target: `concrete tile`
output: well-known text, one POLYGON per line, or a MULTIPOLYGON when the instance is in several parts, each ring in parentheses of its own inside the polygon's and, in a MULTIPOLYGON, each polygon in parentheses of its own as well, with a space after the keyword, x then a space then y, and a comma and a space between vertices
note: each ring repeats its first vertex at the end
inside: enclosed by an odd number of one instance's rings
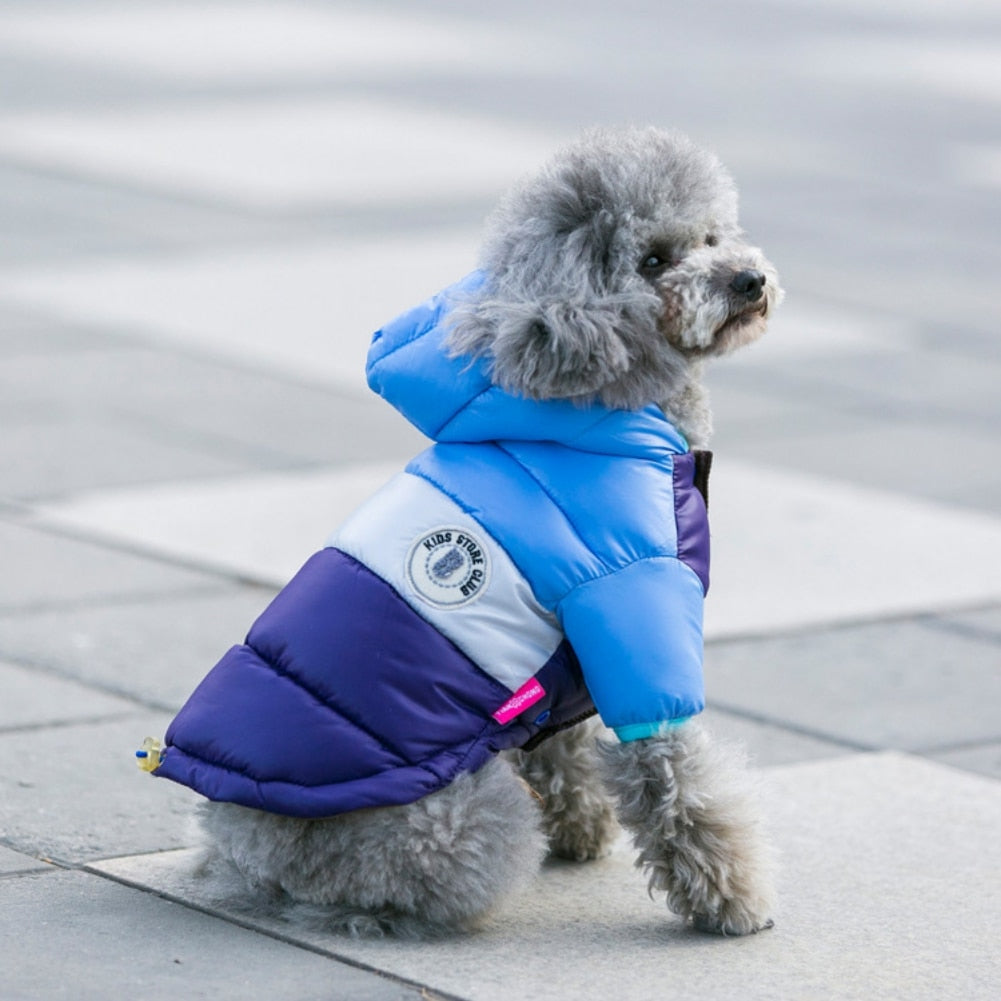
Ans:
POLYGON ((1001 362, 973 353, 961 354, 956 351, 921 347, 910 345, 905 350, 885 353, 877 358, 852 359, 847 357, 831 358, 822 366, 818 366, 809 373, 809 384, 826 383, 842 393, 849 386, 853 396, 865 394, 897 407, 910 407, 929 424, 942 415, 960 415, 979 418, 989 426, 1001 419, 1001 399, 997 389, 1001 381, 1001 362))
MULTIPOLYGON (((548 865, 531 888, 511 899, 487 929, 474 936, 440 942, 354 941, 282 927, 285 932, 358 961, 476 1001, 510 999, 514 974, 538 999, 688 998, 695 983, 701 999, 823 997, 838 1001, 869 1001, 874 997, 906 997, 912 1001, 960 1001, 989 996, 1001 970, 993 941, 1001 867, 1001 785, 904 755, 881 753, 771 769, 766 774, 768 807, 781 856, 782 899, 774 931, 744 939, 715 939, 689 932, 651 900, 624 844, 608 859, 582 866, 548 865), (962 852, 942 852, 946 844, 963 844, 962 852)), ((199 886, 192 876, 189 852, 100 862, 101 871, 165 894, 199 902, 199 886)))
POLYGON ((864 420, 826 418, 827 428, 816 429, 816 421, 808 421, 797 430, 795 425, 776 425, 770 435, 757 434, 738 437, 722 430, 717 439, 719 456, 739 453, 742 458, 822 476, 835 476, 864 487, 901 493, 956 507, 956 516, 961 518, 963 509, 995 515, 1001 510, 1001 445, 997 436, 982 420, 971 417, 950 425, 944 421, 934 426, 907 418, 891 420, 873 415, 864 420))
POLYGON ((60 327, 47 318, 34 313, 15 309, 0 309, 0 363, 9 359, 49 354, 66 350, 79 350, 107 344, 110 340, 106 336, 90 331, 60 327))
POLYGON ((928 757, 947 765, 983 775, 994 779, 1001 780, 1001 741, 993 743, 932 753, 928 757))
POLYGON ((84 872, 59 872, 4 881, 2 891, 4 904, 0 911, 0 934, 5 942, 18 944, 4 950, 4 995, 12 999, 72 997, 87 1001, 129 997, 166 1001, 180 997, 232 999, 262 996, 317 1001, 338 997, 362 1001, 419 1001, 421 990, 275 939, 84 872))
POLYGON ((986 638, 994 637, 1001 641, 1001 608, 993 608, 976 611, 963 612, 937 617, 936 621, 940 621, 946 627, 957 627, 981 634, 986 638))
POLYGON ((134 544, 152 552, 181 557, 277 586, 283 586, 309 556, 323 546, 330 534, 357 506, 403 468, 402 461, 383 464, 346 466, 334 471, 274 474, 197 484, 180 484, 83 496, 64 503, 37 506, 37 516, 42 524, 59 525, 134 544))
MULTIPOLYGON (((82 490, 156 481, 232 475, 257 469, 260 463, 232 448, 187 436, 146 423, 65 411, 43 416, 24 408, 17 419, 4 414, 5 431, 0 441, 0 489, 6 496, 23 500, 60 496, 82 490)), ((11 403, 5 400, 0 409, 8 411, 11 403)))
POLYGON ((506 64, 524 67, 529 60, 555 56, 501 25, 484 26, 428 13, 417 18, 406 11, 294 7, 275 2, 258 3, 249 8, 239 2, 166 6, 153 2, 111 2, 81 10, 69 7, 11 11, 6 18, 5 42, 11 47, 105 68, 111 66, 185 80, 205 82, 246 81, 285 83, 294 80, 408 76, 464 69, 488 72, 506 64))
POLYGON ((887 492, 865 489, 839 480, 792 473, 717 456, 710 495, 713 554, 712 585, 706 607, 706 629, 709 637, 763 634, 779 630, 990 602, 1001 587, 996 568, 1001 562, 1001 519, 887 492))
POLYGON ((50 864, 25 854, 11 850, 0 845, 0 876, 14 875, 27 872, 51 870, 50 864))
MULTIPOLYGON (((92 689, 74 682, 47 675, 38 671, 0 661, 0 690, 4 694, 0 706, 0 732, 16 729, 26 729, 73 721, 92 719, 135 713, 137 706, 133 703, 92 689)), ((0 644, 4 644, 9 623, 0 618, 0 644)))
MULTIPOLYGON (((185 446, 198 457, 269 467, 305 460, 333 463, 396 453, 404 458, 423 447, 424 437, 367 388, 363 394, 337 392, 179 352, 120 341, 84 351, 67 350, 0 359, 0 406, 14 425, 26 420, 25 414, 46 415, 65 413, 73 425, 57 427, 67 438, 83 416, 142 437, 148 449, 185 446)), ((128 474, 141 475, 142 468, 126 453, 122 458, 119 479, 128 474)), ((27 431, 39 433, 37 416, 27 431)), ((53 442, 43 451, 54 452, 58 442, 53 442)))
POLYGON ((163 737, 170 715, 140 712, 121 720, 63 726, 0 734, 0 823, 6 844, 16 850, 73 864, 128 852, 153 852, 192 844, 191 817, 197 796, 169 782, 156 782, 136 767, 134 753, 146 736, 163 737))
POLYGON ((211 575, 167 565, 88 542, 48 532, 27 524, 0 521, 0 550, 4 555, 4 572, 0 576, 0 614, 14 610, 111 598, 180 592, 218 583, 218 578, 211 575))
POLYGON ((125 110, 35 112, 0 118, 0 152, 25 162, 135 184, 150 189, 205 198, 222 204, 272 210, 302 209, 316 204, 447 202, 476 197, 493 198, 543 160, 569 135, 432 109, 371 98, 322 96, 232 100, 125 110), (406 151, 406 169, 401 169, 402 150, 406 151))
MULTIPOLYGON (((272 597, 273 592, 248 586, 188 595, 161 596, 151 601, 110 602, 79 609, 21 613, 15 616, 0 616, 0 655, 28 664, 37 664, 70 678, 139 700, 144 704, 176 711, 207 672, 230 646, 243 640, 250 627, 272 597)), ((45 675, 31 675, 40 686, 45 675)), ((4 707, 0 707, 0 727, 4 718, 4 707)))
POLYGON ((977 741, 1001 739, 1001 676, 998 646, 964 635, 931 629, 907 620, 746 642, 709 644, 706 654, 706 685, 711 705, 742 710, 758 718, 786 723, 813 734, 868 747, 890 747, 926 751, 977 741))
POLYGON ((710 705, 704 712, 701 718, 709 732, 719 741, 734 743, 744 748, 752 765, 759 767, 769 767, 842 756, 847 752, 844 744, 791 730, 782 726, 753 719, 710 705))
MULTIPOLYGON (((0 163, 0 211, 6 223, 0 234, 0 260, 6 268, 65 267, 83 256, 143 256, 151 253, 203 247, 208 243, 228 245, 251 239, 270 240, 284 232, 280 221, 262 218, 228 207, 211 205, 194 199, 187 200, 68 173, 39 171, 26 164, 0 163)), ((120 101, 123 88, 137 95, 149 90, 149 79, 126 81, 117 88, 104 78, 66 79, 65 67, 53 66, 33 72, 24 100, 46 104, 45 91, 54 90, 48 99, 66 107, 96 102, 120 101)), ((0 86, 5 94, 26 81, 16 79, 6 58, 0 68, 0 86)), ((164 94, 146 94, 147 99, 163 100, 164 94)))
POLYGON ((830 38, 797 51, 804 72, 828 80, 832 86, 861 86, 866 88, 892 86, 948 95, 964 99, 981 100, 996 104, 1001 101, 1001 76, 997 71, 997 47, 990 38, 945 40, 940 38, 923 42, 912 38, 903 39, 886 34, 855 42, 851 62, 838 58, 844 38, 830 38))
POLYGON ((409 234, 287 245, 270 244, 265 248, 189 253, 180 258, 151 259, 130 257, 60 268, 44 267, 0 274, 0 304, 45 310, 66 322, 123 330, 233 358, 243 365, 256 365, 311 381, 331 382, 365 393, 364 366, 372 332, 399 314, 475 268, 479 238, 476 230, 438 230, 430 237, 417 240, 409 234), (385 279, 385 261, 408 261, 388 285, 385 279))

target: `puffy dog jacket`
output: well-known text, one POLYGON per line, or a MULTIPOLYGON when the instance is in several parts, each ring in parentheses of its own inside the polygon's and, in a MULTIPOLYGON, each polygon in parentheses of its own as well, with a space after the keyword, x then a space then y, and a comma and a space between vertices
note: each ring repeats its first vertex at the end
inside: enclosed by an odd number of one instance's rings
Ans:
POLYGON ((448 784, 461 770, 474 771, 498 750, 530 744, 594 712, 624 740, 643 738, 702 710, 702 603, 708 584, 708 525, 704 500, 694 483, 696 462, 683 437, 654 405, 635 411, 514 397, 491 383, 486 363, 451 357, 444 348, 450 297, 482 280, 475 274, 387 325, 374 336, 367 367, 369 384, 435 442, 349 518, 266 608, 242 645, 233 647, 204 679, 172 723, 157 774, 185 784, 208 797, 288 815, 322 817, 360 808, 411 802, 448 784))

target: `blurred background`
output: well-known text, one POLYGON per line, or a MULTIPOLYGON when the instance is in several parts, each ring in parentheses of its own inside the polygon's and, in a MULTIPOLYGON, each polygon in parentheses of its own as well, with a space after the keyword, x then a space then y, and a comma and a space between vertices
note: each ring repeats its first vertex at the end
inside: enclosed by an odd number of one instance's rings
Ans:
MULTIPOLYGON (((995 275, 1001 214, 1001 8, 992 1, 767 0, 753 6, 716 0, 675 4, 388 2, 66 2, 0 2, 0 301, 11 325, 58 319, 109 336, 180 348, 327 388, 356 391, 370 330, 474 265, 480 222, 506 185, 588 124, 652 123, 680 128, 719 152, 739 180, 745 227, 778 265, 789 293, 787 305, 754 366, 728 367, 716 378, 734 392, 720 395, 719 446, 739 445, 744 455, 996 513, 1001 506, 999 306, 995 275)), ((199 459, 189 471, 161 454, 179 438, 160 420, 111 429, 103 411, 61 392, 64 427, 49 406, 14 409, 4 436, 5 494, 21 497, 213 472, 213 463, 236 461, 225 435, 187 440, 199 459), (69 433, 77 444, 76 459, 39 471, 48 443, 69 433)), ((16 372, 3 380, 8 410, 19 380, 16 372)))
POLYGON ((107 823, 123 748, 162 728, 193 685, 345 513, 422 444, 364 385, 363 361, 372 330, 474 267, 481 222, 506 186, 588 125, 634 123, 677 127, 717 151, 739 181, 743 225, 779 268, 788 296, 766 340, 712 371, 717 426, 713 513, 716 576, 709 605, 708 681, 717 724, 748 739, 764 764, 893 746, 1001 777, 1001 303, 998 292, 1001 172, 1001 6, 994 0, 707 0, 659 3, 268 0, 0 0, 0 685, 0 768, 12 844, 105 854, 181 844, 180 826, 146 830, 135 818, 135 795, 160 812, 166 791, 122 792, 117 825, 107 823), (84 781, 107 792, 99 812, 80 798, 72 831, 50 824, 51 802, 75 798, 84 781), (82 743, 92 750, 63 775, 61 761, 82 743))

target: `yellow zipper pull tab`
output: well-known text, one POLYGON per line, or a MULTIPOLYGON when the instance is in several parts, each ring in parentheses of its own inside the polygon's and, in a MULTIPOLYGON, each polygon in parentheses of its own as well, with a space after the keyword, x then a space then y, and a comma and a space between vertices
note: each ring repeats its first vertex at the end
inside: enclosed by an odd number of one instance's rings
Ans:
POLYGON ((148 772, 154 772, 161 763, 165 750, 161 742, 151 737, 144 738, 141 749, 135 752, 138 767, 142 770, 148 772))

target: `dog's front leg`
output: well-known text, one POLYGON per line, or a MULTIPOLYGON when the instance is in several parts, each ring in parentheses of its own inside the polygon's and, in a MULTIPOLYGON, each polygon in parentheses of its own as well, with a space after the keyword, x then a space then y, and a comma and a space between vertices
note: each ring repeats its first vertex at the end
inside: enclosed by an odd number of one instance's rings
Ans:
POLYGON ((548 840, 550 855, 579 862, 599 858, 609 853, 620 831, 615 815, 614 804, 602 780, 597 745, 599 735, 606 732, 597 716, 548 738, 533 750, 508 752, 508 756, 521 776, 538 796, 542 810, 542 826, 548 840))
POLYGON ((691 721, 654 738, 601 747, 604 779, 617 802, 619 818, 639 852, 636 864, 648 875, 650 891, 665 891, 669 908, 703 930, 729 935, 749 934, 772 926, 773 893, 771 852, 763 834, 760 813, 749 774, 736 756, 712 744, 700 725, 691 721))

